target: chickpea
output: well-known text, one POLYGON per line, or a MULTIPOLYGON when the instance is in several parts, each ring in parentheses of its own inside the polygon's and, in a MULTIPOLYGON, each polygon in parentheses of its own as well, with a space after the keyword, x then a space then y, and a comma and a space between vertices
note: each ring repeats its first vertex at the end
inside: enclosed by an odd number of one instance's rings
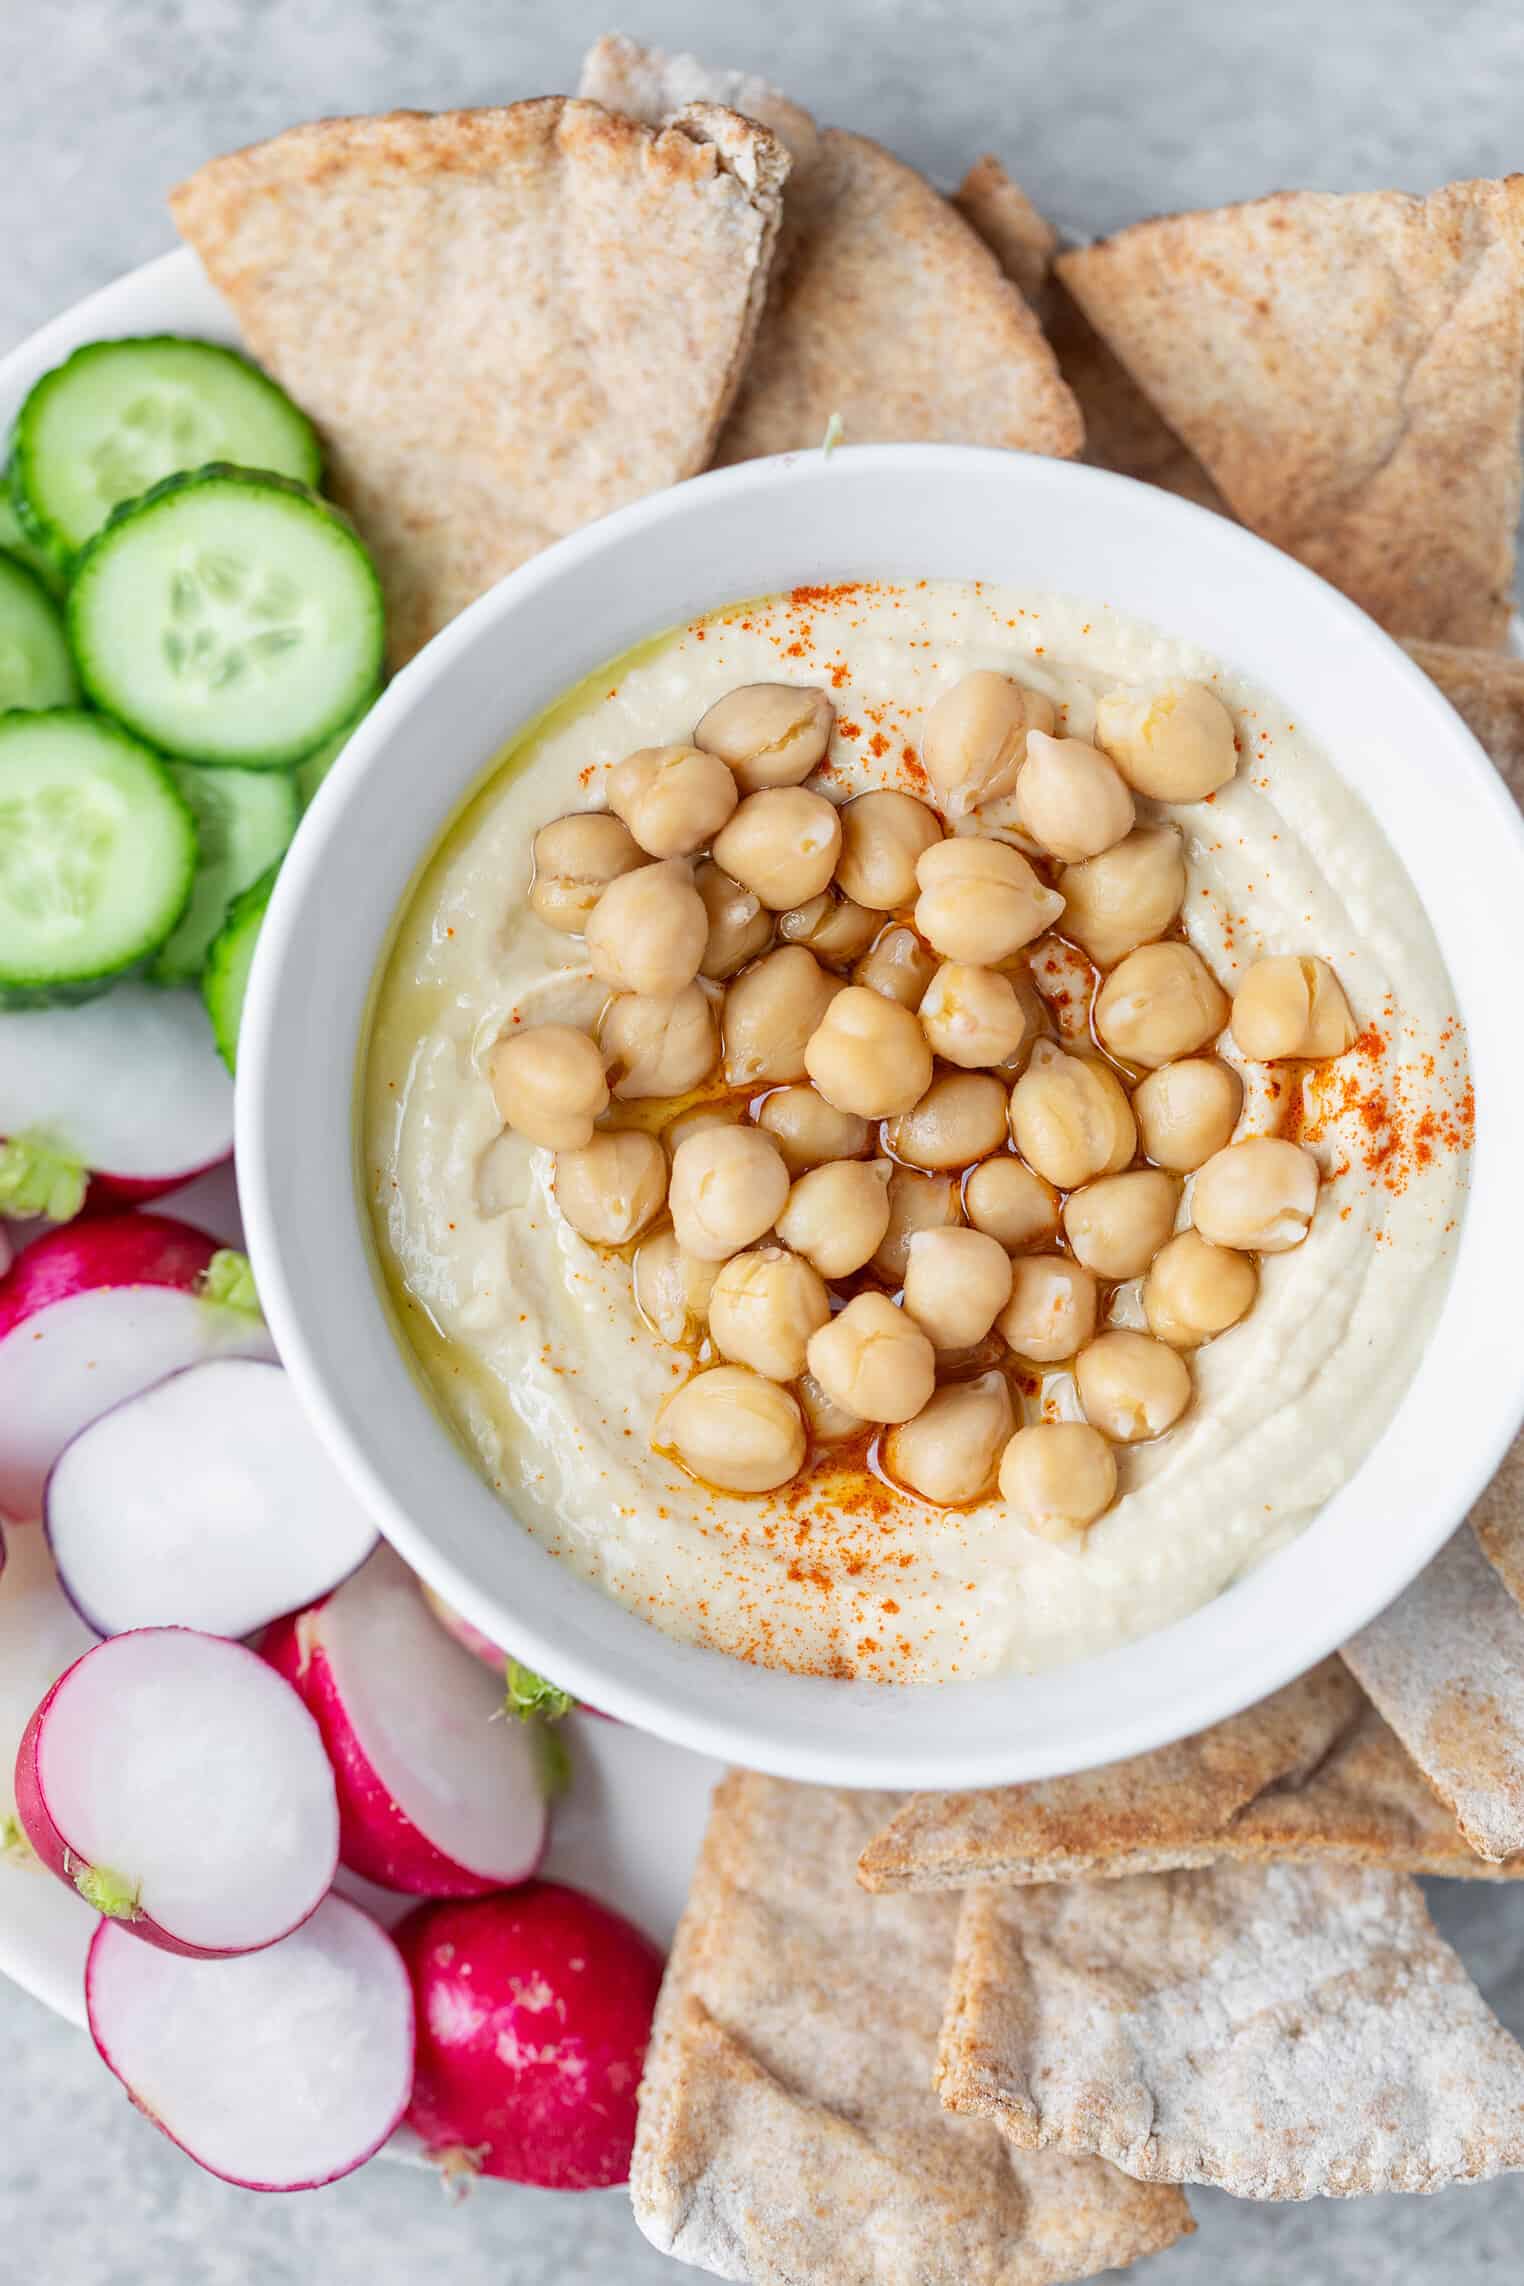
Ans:
POLYGON ((615 1248, 638 1237, 657 1218, 667 1194, 667 1160, 657 1138, 633 1129, 596 1132, 586 1146, 556 1153, 554 1195, 565 1220, 588 1242, 615 1248))
POLYGON ((1180 911, 1186 892, 1186 872, 1180 832, 1173 825, 1137 826, 1109 849, 1062 871, 1058 886, 1065 900, 1062 931, 1102 969, 1109 969, 1138 946, 1161 936, 1180 911))
POLYGON ((1286 1252, 1304 1240, 1316 1206, 1319 1181, 1317 1161, 1299 1145, 1273 1137, 1255 1137, 1227 1146, 1208 1159, 1193 1179, 1190 1220, 1203 1237, 1215 1245, 1260 1253, 1286 1252))
POLYGON ((719 757, 686 745, 643 748, 625 758, 608 773, 605 788, 610 808, 625 823, 641 848, 657 859, 687 856, 708 845, 736 808, 739 797, 733 775, 719 757))
POLYGON ((857 1295, 825 1326, 812 1335, 807 1346, 808 1368, 831 1399, 869 1421, 896 1423, 910 1419, 926 1405, 935 1387, 935 1352, 926 1334, 882 1293, 869 1289, 857 1295))
POLYGON ((868 1121, 838 1110, 808 1085, 791 1085, 768 1094, 757 1113, 757 1124, 773 1136, 792 1178, 826 1162, 859 1158, 868 1150, 872 1137, 868 1121))
POLYGON ((963 836, 945 839, 923 853, 916 868, 920 892, 913 914, 917 931, 946 959, 977 965, 991 965, 1007 959, 1054 923, 1062 910, 1062 898, 1043 883, 1021 852, 1005 843, 983 837, 963 836))
POLYGON ((1170 1174, 1150 1169, 1121 1173, 1100 1179, 1071 1194, 1063 1209, 1064 1230, 1076 1259, 1099 1277, 1116 1282, 1141 1276, 1172 1234, 1179 1197, 1179 1185, 1170 1174))
POLYGON ((1029 1066, 1013 1087, 1009 1112, 1011 1135, 1020 1154, 1039 1175, 1060 1189, 1072 1189, 1101 1175, 1119 1172, 1128 1165, 1136 1150, 1136 1125, 1124 1090, 1114 1074, 1103 1063, 1069 1054, 1046 1041, 1037 1042, 1029 1066))
POLYGON ((592 973, 615 990, 673 997, 694 980, 704 956, 708 935, 708 915, 685 860, 648 864, 617 878, 606 888, 586 923, 585 942, 592 973))
POLYGON ((996 1238, 1009 1253, 1055 1238, 1059 1227, 1059 1199, 1054 1189, 1013 1154, 992 1155, 970 1171, 963 1185, 964 1208, 970 1225, 996 1238))
POLYGON ((919 1230, 949 1228, 961 1223, 961 1205, 957 1180, 951 1176, 926 1174, 896 1165, 888 1178, 889 1217, 885 1232, 872 1258, 872 1268, 882 1279, 900 1285, 906 1273, 910 1237, 919 1230))
POLYGON ((1076 1423, 1044 1423, 1018 1430, 1000 1457, 999 1484, 1001 1495, 1032 1533, 1059 1543, 1077 1538, 1105 1512, 1116 1496, 1116 1463, 1108 1443, 1095 1429, 1076 1423))
POLYGON ((910 1109, 926 1091, 932 1079, 932 1055, 916 1016, 896 1003, 861 986, 848 986, 836 995, 805 1047, 804 1058, 807 1073, 821 1095, 837 1108, 867 1119, 890 1117, 910 1109))
POLYGON ((718 1057, 718 1040, 710 998, 695 981, 673 998, 617 994, 606 1006, 599 1024, 598 1041, 614 1076, 612 1093, 621 1100, 678 1096, 698 1086, 711 1071, 718 1057))
POLYGON ((1228 999, 1194 949, 1175 940, 1142 946, 1125 958, 1109 975, 1096 998, 1093 1021, 1100 1040, 1120 1061, 1151 1069, 1199 1049, 1223 1030, 1229 1011, 1228 999))
POLYGON ((816 687, 761 683, 738 687, 719 700, 706 712, 694 733, 694 744, 723 758, 744 794, 802 782, 825 756, 835 712, 826 692, 816 687))
POLYGON ((776 1245, 734 1256, 718 1272, 709 1303, 709 1330, 720 1354, 774 1381, 792 1381, 804 1372, 807 1338, 830 1319, 830 1303, 824 1281, 806 1261, 776 1245))
POLYGON ((827 974, 801 945, 779 948, 743 972, 730 986, 724 1003, 723 1024, 726 1080, 734 1088, 800 1082, 806 1077, 806 1045, 823 1020, 832 1000, 844 990, 841 980, 827 974))
POLYGON ((675 1346, 689 1340, 704 1325, 718 1266, 683 1253, 672 1230, 666 1228, 641 1241, 632 1263, 633 1294, 641 1316, 657 1335, 675 1346))
POLYGON ((841 847, 841 825, 836 807, 822 796, 797 787, 779 787, 748 795, 713 842, 713 859, 776 912, 799 906, 825 890, 833 877, 841 847))
POLYGON ((1260 1062, 1292 1057, 1316 1060, 1339 1057, 1352 1045, 1357 1031, 1344 991, 1329 964, 1317 957, 1278 956, 1259 959, 1248 969, 1232 1001, 1231 1027, 1234 1040, 1244 1056, 1260 1062))
POLYGON ((938 1075, 916 1105, 890 1122, 885 1137, 886 1148, 898 1159, 923 1169, 940 1170, 966 1167, 982 1159, 1002 1145, 1007 1129, 1008 1097, 1002 1082, 987 1073, 952 1071, 938 1075))
POLYGON ((851 1275, 871 1259, 888 1230, 890 1162, 842 1160, 818 1166, 802 1174, 793 1184, 776 1226, 779 1238, 810 1262, 824 1278, 837 1279, 851 1275))
POLYGON ((854 1436, 867 1426, 858 1415, 828 1397, 812 1374, 805 1372, 797 1381, 796 1394, 812 1437, 820 1444, 836 1444, 854 1436))
POLYGON ((1143 1308, 1151 1333, 1174 1348, 1192 1349, 1226 1330, 1246 1315, 1256 1297, 1258 1279, 1255 1265, 1244 1254, 1213 1245, 1191 1228, 1172 1238, 1155 1257, 1141 1291, 1143 1308))
POLYGON ((1243 1089, 1239 1076, 1227 1065, 1210 1058, 1190 1058, 1160 1065, 1141 1082, 1132 1099, 1144 1151, 1157 1165, 1178 1173, 1192 1172, 1228 1143, 1242 1107, 1243 1089))
POLYGON ((1184 1411, 1191 1396, 1190 1370, 1174 1349, 1146 1334, 1116 1330, 1103 1333, 1081 1350, 1075 1364, 1075 1381, 1087 1421, 1117 1442, 1130 1444, 1155 1439, 1172 1427, 1184 1411))
POLYGON ((697 1104, 665 1123, 661 1131, 661 1139, 670 1158, 689 1135, 733 1127, 741 1123, 744 1117, 745 1107, 741 1103, 710 1100, 697 1104))
POLYGON ((893 1427, 885 1441, 885 1462, 890 1476, 936 1506, 948 1507, 972 1504, 990 1491, 995 1478, 997 1458, 1016 1426, 1010 1390, 1000 1372, 989 1372, 971 1380, 941 1387, 913 1420, 893 1427))
POLYGON ((1238 765, 1234 721, 1218 696, 1201 683, 1176 679, 1144 696, 1125 690, 1104 695, 1097 708, 1096 739, 1136 792, 1162 802, 1199 801, 1231 780, 1238 765))
POLYGON ((801 943, 823 962, 847 965, 864 953, 881 927, 881 916, 846 898, 823 892, 804 905, 783 913, 778 924, 780 936, 787 942, 801 943))
POLYGON ((578 1149, 593 1137, 595 1119, 607 1108, 609 1099, 602 1054, 587 1034, 563 1025, 545 1025, 510 1034, 497 1041, 488 1053, 485 1067, 496 1107, 505 1124, 535 1143, 554 1150, 578 1149))
POLYGON ((672 1454, 689 1473, 706 1483, 734 1493, 760 1493, 781 1486, 797 1473, 804 1459, 806 1439, 803 1417, 793 1397, 776 1382, 729 1364, 703 1371, 666 1399, 658 1413, 652 1436, 653 1450, 672 1454))
POLYGON ((788 1197, 788 1174, 774 1141, 756 1128, 740 1125, 707 1130, 686 1137, 672 1157, 669 1205, 679 1246, 701 1260, 721 1261, 746 1248, 771 1227, 788 1197))
POLYGON ((993 670, 976 670, 966 675, 937 701, 928 714, 922 732, 921 755, 924 768, 948 816, 957 817, 1012 791, 1025 756, 1028 731, 1052 731, 1056 715, 1050 699, 993 670))
POLYGON ((918 1008, 933 978, 937 965, 935 957, 927 951, 911 928, 901 925, 887 928, 852 972, 855 984, 874 991, 908 1008, 918 1008))
POLYGON ((1131 831, 1135 821, 1134 799, 1122 777, 1109 760, 1087 741, 1032 731, 1027 740, 1027 758, 1016 784, 1016 807, 1022 827, 1049 853, 1068 863, 1082 862, 1115 846, 1131 831))
POLYGON ((841 813, 842 847, 836 875, 843 892, 862 906, 885 912, 908 906, 916 896, 916 863, 923 852, 943 838, 943 827, 935 812, 916 798, 895 790, 867 792, 846 803, 841 813))
POLYGON ((959 962, 945 962, 939 967, 918 1008, 921 1021, 934 1052, 959 1067, 975 1069, 1002 1065, 1018 1054, 1028 1034, 1029 1017, 1010 979, 996 970, 959 962))
POLYGON ((700 973, 711 980, 725 981, 768 948, 774 937, 773 919, 752 891, 745 889, 708 858, 696 867, 693 883, 704 903, 708 921, 708 934, 700 973))
POLYGON ((644 864, 642 853, 624 823, 605 812, 572 813, 548 823, 535 835, 532 846, 533 870, 527 902, 543 922, 562 933, 582 933, 588 918, 609 883, 644 864))
POLYGON ((1012 1281, 1012 1260, 996 1240, 971 1228, 915 1231, 908 1240, 903 1305, 939 1350, 968 1349, 983 1340, 1009 1299, 1012 1281))
POLYGON ((1061 1362, 1075 1355, 1093 1336, 1098 1310, 1097 1280, 1082 1266, 1061 1255, 1032 1255, 1013 1258, 1010 1298, 996 1319, 996 1329, 1016 1356, 1042 1365, 1061 1362))

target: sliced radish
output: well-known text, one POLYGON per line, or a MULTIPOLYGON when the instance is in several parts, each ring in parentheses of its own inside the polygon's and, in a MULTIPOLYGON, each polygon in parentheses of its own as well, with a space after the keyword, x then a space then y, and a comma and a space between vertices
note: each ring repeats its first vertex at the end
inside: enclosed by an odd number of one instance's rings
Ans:
POLYGON ((393 1940, 356 1905, 330 1896, 301 1928, 276 1945, 233 1961, 188 1960, 135 1944, 117 1923, 102 1921, 90 1946, 85 1981, 89 2025, 99 2053, 141 2111, 203 2168, 244 2188, 279 2191, 315 2188, 359 2168, 386 2141, 406 2111, 413 2066, 414 2014, 408 1975, 393 1940))
POLYGON ((663 1967, 662 1954, 635 1926, 583 1893, 558 1884, 534 1882, 508 1895, 427 1905, 410 1914, 395 1932, 413 1980, 417 2017, 417 2056, 410 2122, 444 2168, 566 2190, 613 2186, 627 2181, 636 2123, 637 2090, 663 1967))
POLYGON ((156 1215, 118 1214, 69 1225, 28 1246, 0 1282, 0 1512, 21 1521, 40 1516, 46 1475, 65 1445, 98 1415, 177 1370, 218 1354, 273 1358, 275 1351, 262 1321, 248 1306, 243 1258, 226 1256, 203 1232, 156 1215))
POLYGON ((540 1860, 547 1833, 547 1773, 536 1727, 500 1720, 502 1692, 488 1672, 436 1627, 406 1566, 383 1544, 356 1575, 319 1606, 277 1623, 263 1640, 263 1653, 299 1690, 321 1729, 339 1787, 342 1861, 349 1869, 387 1887, 423 1897, 474 1896, 528 1879, 540 1860))
POLYGON ((554 1722, 576 1709, 604 1720, 613 1720, 601 1711, 575 1699, 572 1694, 520 1662, 476 1626, 425 1581, 417 1582, 429 1610, 449 1635, 496 1673, 504 1686, 504 1711, 522 1721, 554 1722))
POLYGON ((426 1604, 438 1622, 452 1638, 501 1677, 505 1676, 509 1656, 503 1648, 466 1618, 436 1590, 421 1580, 418 1584, 426 1604))
POLYGON ((0 1185, 19 1182, 30 1172, 20 1153, 32 1143, 51 1152, 58 1163, 93 1172, 102 1186, 120 1200, 158 1196, 232 1154, 234 1089, 215 1048, 199 993, 129 984, 81 1005, 0 1013, 0 1135, 13 1139, 10 1157, 0 1156, 0 1185))
POLYGON ((86 1428, 66 1447, 47 1479, 44 1522, 65 1591, 98 1634, 113 1635, 144 1627, 175 1624, 229 1637, 244 1636, 327 1593, 359 1567, 377 1544, 378 1532, 313 1434, 284 1371, 269 1361, 225 1358, 190 1367, 119 1405, 86 1428))
POLYGON ((0 1534, 0 1855, 26 1847, 15 1814, 12 1780, 18 1743, 36 1707, 58 1677, 96 1641, 61 1591, 43 1533, 31 1527, 0 1534))
POLYGON ((338 1816, 333 1779, 315 1724, 300 1700, 256 1654, 237 1644, 186 1629, 158 1628, 117 1636, 88 1650, 49 1690, 25 1730, 16 1759, 15 1792, 20 1820, 39 1858, 92 1905, 156 1946, 200 1956, 241 1953, 272 1944, 301 1924, 328 1892, 337 1866, 338 1816))

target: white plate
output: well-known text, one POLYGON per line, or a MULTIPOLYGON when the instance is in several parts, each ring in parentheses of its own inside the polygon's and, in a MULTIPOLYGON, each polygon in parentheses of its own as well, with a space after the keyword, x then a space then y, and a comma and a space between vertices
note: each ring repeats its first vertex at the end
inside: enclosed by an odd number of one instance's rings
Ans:
MULTIPOLYGON (((664 1945, 669 1940, 684 1899, 719 1764, 597 1717, 572 1717, 567 1728, 577 1770, 571 1792, 557 1808, 545 1874, 584 1887, 637 1922, 664 1945)), ((127 334, 177 332, 237 343, 237 329, 191 253, 182 249, 143 266, 59 316, 0 362, 0 427, 7 429, 24 394, 37 378, 85 341, 127 334)), ((0 1970, 45 2004, 83 2027, 82 1965, 95 1916, 42 1871, 0 1860, 0 1970)), ((236 1205, 230 1176, 220 1171, 155 1204, 225 1238, 237 1239, 236 1205)), ((364 1896, 384 1918, 395 1918, 410 1903, 367 1889, 364 1896)), ((0 1755, 14 1755, 17 1740, 0 1738, 0 1755)))

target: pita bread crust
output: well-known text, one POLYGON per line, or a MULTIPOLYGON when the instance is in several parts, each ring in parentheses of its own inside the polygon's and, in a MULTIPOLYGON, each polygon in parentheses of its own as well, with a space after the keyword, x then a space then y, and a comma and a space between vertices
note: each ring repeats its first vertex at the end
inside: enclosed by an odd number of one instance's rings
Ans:
POLYGON ((1038 307, 1047 286, 1058 239, 1056 231, 993 154, 984 154, 971 166, 951 201, 992 252, 1007 276, 1017 285, 1029 302, 1038 307))
POLYGON ((1358 1715, 1361 1694, 1338 1659, 1331 1659, 1260 1704, 1190 1739, 1098 1770, 986 1792, 913 1795, 869 1844, 859 1861, 859 1877, 870 1890, 964 1886, 974 1883, 1063 1881, 1155 1864, 1208 1863, 1217 1838, 1237 1813, 1275 1781, 1310 1774, 1358 1715))
POLYGON ((1058 260, 1059 276, 1142 390, 1197 457, 1241 520, 1330 578, 1393 633, 1464 644, 1498 644, 1507 630, 1520 488, 1519 421, 1524 398, 1523 177, 1453 184, 1433 195, 1284 193, 1239 206, 1148 221, 1058 260))
POLYGON ((234 310, 249 348, 317 421, 330 455, 330 484, 375 552, 388 597, 392 661, 399 665, 466 604, 538 549, 590 519, 703 468, 735 388, 761 307, 789 160, 771 135, 727 111, 700 106, 660 133, 577 101, 548 98, 497 109, 320 121, 210 163, 170 196, 175 221, 234 310))
POLYGON ((721 464, 820 444, 832 414, 841 414, 847 441, 961 441, 1069 457, 1081 447, 1082 423, 1034 314, 962 217, 923 178, 866 138, 829 128, 821 133, 817 156, 788 196, 791 256, 775 277, 737 402, 715 455, 721 464))
POLYGON ((1524 2167, 1524 2052, 1496 2020, 1430 1921, 1416 1884, 1397 1873, 1328 1865, 1227 1866, 1070 1887, 973 1891, 966 1898, 936 2073, 943 2100, 956 2111, 993 2119, 1022 2147, 1097 2152, 1144 2180, 1212 2183, 1243 2198, 1284 2199, 1435 2189, 1524 2167))
MULTIPOLYGON (((1469 1518, 1480 1546, 1517 1605, 1524 1609, 1524 1433, 1511 1446, 1498 1472, 1469 1518)), ((1524 677, 1524 661, 1518 663, 1524 677)))
POLYGON ((1404 646, 1461 715, 1493 760, 1518 800, 1524 801, 1524 658, 1481 648, 1413 641, 1404 646))
POLYGON ((1465 1525, 1402 1596, 1345 1647, 1343 1656, 1360 1683, 1444 1801, 1452 1806, 1462 1833, 1480 1856, 1498 1863, 1524 1849, 1524 1616, 1465 1525))
POLYGON ((767 127, 789 150, 797 176, 815 155, 819 132, 811 115, 757 73, 707 65, 691 52, 663 52, 616 33, 604 35, 585 53, 577 95, 652 126, 664 125, 686 107, 698 102, 721 105, 767 127))
POLYGON ((1180 2193, 1138 2186, 1097 2161, 1013 2151, 991 2127, 940 2112, 929 2083, 944 1986, 952 1963, 957 1909, 953 1899, 868 1899, 851 1880, 853 1856, 895 1798, 834 1793, 734 1772, 722 1783, 661 1995, 642 2091, 631 2189, 638 2226, 661 2249, 724 2278, 784 2286, 902 2286, 1033 2286, 1086 2276, 1167 2245, 1193 2226, 1180 2193))

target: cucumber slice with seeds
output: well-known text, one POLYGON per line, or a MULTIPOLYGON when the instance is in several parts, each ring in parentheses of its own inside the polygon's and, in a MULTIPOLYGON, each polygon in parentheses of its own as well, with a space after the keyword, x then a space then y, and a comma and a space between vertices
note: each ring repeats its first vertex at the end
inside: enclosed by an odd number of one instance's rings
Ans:
POLYGON ((0 713, 15 709, 36 710, 77 705, 80 693, 60 610, 36 574, 21 560, 0 548, 0 713))
POLYGON ((96 342, 84 345, 35 384, 17 416, 11 476, 22 524, 62 563, 98 531, 118 504, 137 497, 169 475, 221 461, 270 470, 315 486, 321 474, 321 453, 313 426, 272 380, 237 352, 219 345, 168 335, 96 342))
POLYGON ((209 946, 221 927, 234 898, 280 860, 295 831, 302 809, 292 774, 204 767, 171 763, 171 776, 195 815, 200 855, 189 905, 176 929, 152 960, 147 973, 152 982, 168 985, 194 982, 202 972, 209 946))
POLYGON ((121 510, 81 554, 70 589, 66 615, 75 658, 88 696, 165 754, 203 764, 275 769, 296 764, 341 729, 370 697, 380 677, 384 638, 382 594, 371 559, 346 519, 303 486, 267 473, 217 466, 168 480, 121 510))
POLYGON ((23 1007, 89 998, 150 957, 175 929, 188 902, 198 853, 192 814, 160 759, 115 724, 80 710, 0 716, 0 1007, 23 1007))
POLYGON ((209 950, 202 978, 202 991, 217 1047, 230 1073, 236 1073, 236 1055, 242 1009, 256 945, 279 868, 276 864, 236 899, 209 950))
POLYGON ((22 525, 12 496, 10 471, 0 475, 0 549, 19 560, 37 576, 52 597, 61 598, 66 584, 66 577, 54 558, 34 540, 22 525))

